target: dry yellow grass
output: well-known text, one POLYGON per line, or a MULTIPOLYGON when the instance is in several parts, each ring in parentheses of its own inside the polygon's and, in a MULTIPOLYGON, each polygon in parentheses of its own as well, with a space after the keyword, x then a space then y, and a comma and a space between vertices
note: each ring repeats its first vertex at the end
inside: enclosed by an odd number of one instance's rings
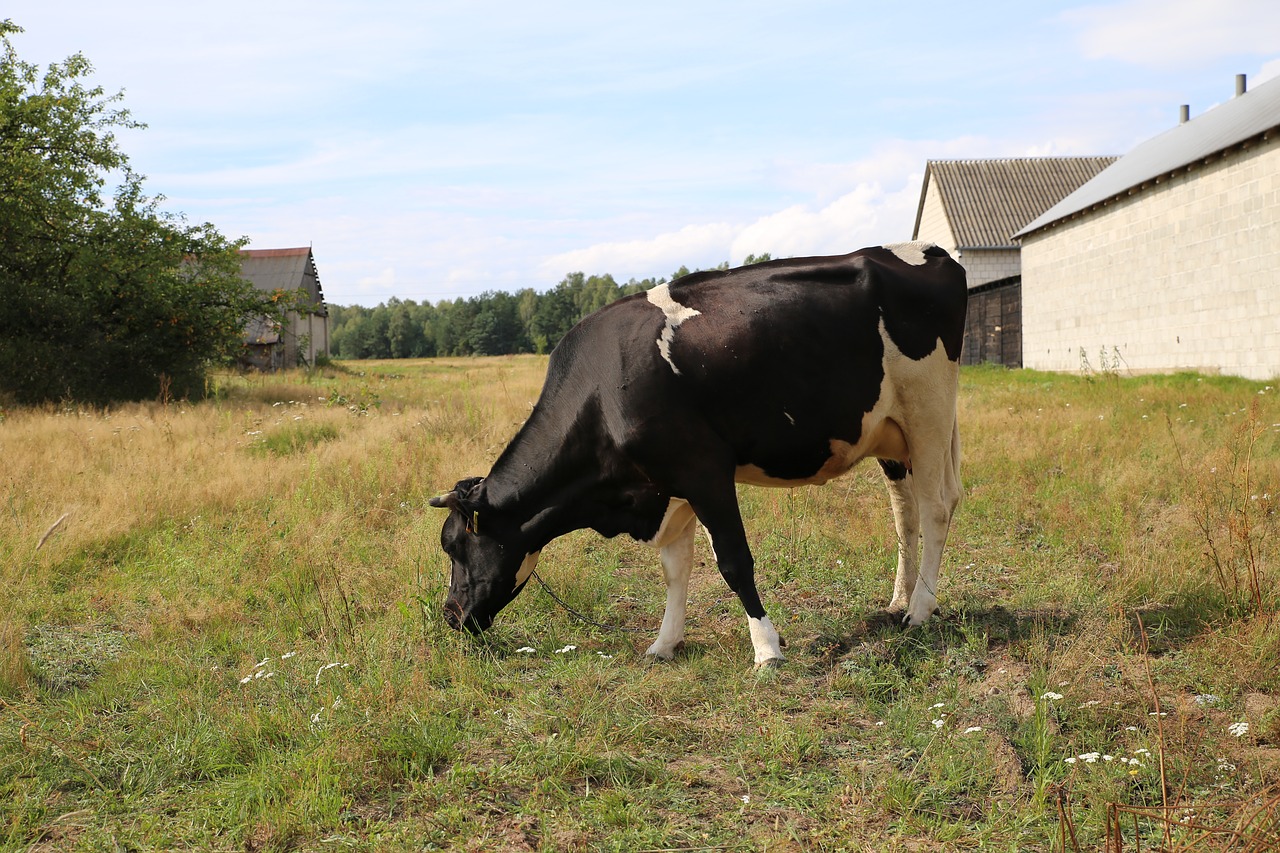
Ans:
MULTIPOLYGON (((288 547, 302 549, 317 564, 350 562, 343 552, 344 531, 354 522, 372 529, 390 524, 404 507, 420 512, 427 496, 452 485, 462 472, 483 473, 527 414, 540 386, 546 359, 434 361, 430 373, 404 374, 413 364, 362 364, 364 375, 339 372, 308 378, 300 373, 278 377, 224 377, 221 398, 198 404, 130 404, 99 411, 72 407, 9 411, 0 425, 0 491, 6 502, 0 517, 0 610, 8 609, 26 589, 31 596, 50 585, 49 570, 101 545, 171 524, 218 516, 277 497, 294 516, 288 547), (266 450, 273 437, 292 433, 330 436, 293 453, 266 450), (300 489, 313 493, 308 506, 296 507, 290 502, 300 489)), ((403 553, 388 553, 388 563, 405 558, 403 553)))

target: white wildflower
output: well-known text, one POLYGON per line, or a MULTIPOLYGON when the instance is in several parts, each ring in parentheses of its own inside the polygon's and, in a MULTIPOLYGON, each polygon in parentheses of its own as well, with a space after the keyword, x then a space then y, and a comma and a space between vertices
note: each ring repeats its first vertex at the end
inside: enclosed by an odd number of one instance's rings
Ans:
POLYGON ((1054 701, 1064 699, 1063 694, 1051 691, 1047 691, 1042 694, 1040 698, 1046 700, 1054 701))
POLYGON ((935 729, 938 729, 942 728, 945 722, 944 719, 938 718, 940 719, 933 719, 931 722, 935 729))
POLYGON ((319 685, 321 676, 325 671, 338 667, 345 668, 349 668, 350 665, 346 663, 336 662, 332 662, 319 668, 314 679, 317 686, 319 685))
POLYGON ((945 703, 940 702, 930 706, 930 710, 934 710, 945 707, 945 703))
POLYGON ((1226 730, 1232 735, 1238 738, 1242 737, 1248 733, 1250 727, 1248 722, 1243 721, 1230 724, 1226 730))
POLYGON ((297 655, 297 651, 291 651, 286 653, 281 656, 281 660, 286 660, 291 658, 297 655))
POLYGON ((740 798, 744 805, 750 803, 750 795, 744 795, 740 798))
POLYGON ((578 648, 577 645, 567 645, 563 648, 554 651, 555 654, 565 654, 569 652, 574 651, 578 648))
POLYGON ((516 650, 516 653, 521 654, 532 654, 536 653, 536 649, 528 646, 524 646, 516 650))
POLYGON ((964 730, 963 734, 970 734, 984 731, 982 726, 970 726, 964 730))

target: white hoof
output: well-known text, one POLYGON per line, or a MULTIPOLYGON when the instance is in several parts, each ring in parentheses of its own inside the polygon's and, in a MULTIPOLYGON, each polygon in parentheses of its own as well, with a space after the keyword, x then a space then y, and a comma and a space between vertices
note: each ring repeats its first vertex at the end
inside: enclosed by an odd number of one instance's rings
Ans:
POLYGON ((685 646, 683 640, 672 644, 665 644, 657 642, 651 645, 646 652, 646 656, 658 660, 669 661, 674 659, 676 652, 685 646))
POLYGON ((929 620, 938 610, 936 599, 932 596, 916 596, 907 610, 903 617, 904 624, 910 627, 919 627, 929 620))

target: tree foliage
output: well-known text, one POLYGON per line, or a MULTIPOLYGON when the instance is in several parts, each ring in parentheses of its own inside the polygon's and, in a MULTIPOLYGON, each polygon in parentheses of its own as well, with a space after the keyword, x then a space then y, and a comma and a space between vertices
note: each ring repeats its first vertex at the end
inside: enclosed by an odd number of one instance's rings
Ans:
POLYGON ((148 197, 117 143, 114 130, 141 127, 119 104, 123 97, 84 83, 93 67, 79 54, 41 70, 19 59, 8 37, 22 30, 7 20, 0 23, 0 305, 0 394, 25 403, 70 399, 102 404, 115 400, 201 394, 208 365, 238 353, 247 317, 274 313, 269 298, 240 277, 239 242, 226 239, 210 224, 189 226, 183 218, 159 211, 160 198, 148 197))
MULTIPOLYGON (((338 358, 350 359, 548 353, 573 326, 589 314, 622 297, 646 291, 668 279, 632 279, 621 285, 610 275, 590 275, 575 271, 543 294, 527 288, 513 294, 491 291, 469 299, 444 300, 434 304, 392 299, 371 309, 359 306, 329 306, 331 352, 338 358)), ((769 253, 747 256, 744 265, 771 260, 769 253)), ((689 268, 682 266, 670 277, 674 279, 690 274, 689 268)), ((714 268, 727 271, 728 261, 714 268)))

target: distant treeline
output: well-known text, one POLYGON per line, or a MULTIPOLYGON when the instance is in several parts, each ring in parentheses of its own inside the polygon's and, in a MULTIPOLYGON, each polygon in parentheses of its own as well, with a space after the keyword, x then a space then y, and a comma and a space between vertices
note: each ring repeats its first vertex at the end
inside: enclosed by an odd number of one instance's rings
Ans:
MULTIPOLYGON (((578 321, 607 304, 627 295, 644 292, 668 279, 633 279, 619 285, 610 274, 587 276, 580 272, 569 275, 551 290, 541 293, 527 287, 513 295, 502 291, 490 291, 474 297, 421 303, 394 298, 373 308, 329 305, 330 349, 333 356, 341 359, 400 358, 549 352, 578 321)), ((769 253, 747 256, 744 265, 770 260, 769 253)), ((683 265, 671 276, 672 280, 691 273, 683 265)), ((727 261, 715 269, 729 269, 727 261)))

